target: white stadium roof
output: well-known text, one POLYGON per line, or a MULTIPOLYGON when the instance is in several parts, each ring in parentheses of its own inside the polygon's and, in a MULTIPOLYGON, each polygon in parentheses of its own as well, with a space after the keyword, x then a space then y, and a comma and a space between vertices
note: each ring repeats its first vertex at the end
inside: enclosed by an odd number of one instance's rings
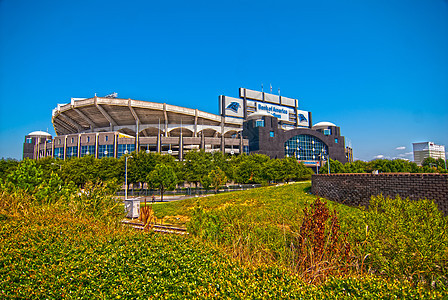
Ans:
POLYGON ((145 130, 157 131, 157 128, 173 128, 173 126, 182 127, 195 124, 202 127, 209 126, 220 128, 223 124, 226 128, 226 132, 232 129, 239 130, 242 128, 242 120, 231 118, 225 118, 219 115, 209 113, 193 109, 161 103, 129 99, 110 98, 100 97, 87 98, 89 99, 77 98, 72 98, 71 103, 65 104, 60 104, 53 110, 52 121, 55 131, 59 135, 73 134, 77 133, 90 132, 118 131, 135 136, 137 131, 145 135, 145 130))
POLYGON ((47 132, 41 131, 34 131, 30 133, 29 132, 28 136, 50 136, 52 135, 47 132))
POLYGON ((334 127, 338 126, 333 123, 324 121, 325 122, 319 122, 312 126, 313 130, 314 129, 324 128, 329 127, 331 126, 334 127))

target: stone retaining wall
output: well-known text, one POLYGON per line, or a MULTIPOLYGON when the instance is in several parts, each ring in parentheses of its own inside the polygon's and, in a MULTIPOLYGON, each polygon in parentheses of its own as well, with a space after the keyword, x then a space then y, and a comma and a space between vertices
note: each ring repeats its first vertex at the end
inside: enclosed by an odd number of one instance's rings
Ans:
POLYGON ((409 198, 413 200, 424 199, 424 198, 434 200, 442 212, 448 216, 448 174, 420 173, 416 174, 412 173, 386 173, 376 174, 356 173, 354 174, 329 174, 313 175, 311 192, 316 195, 351 206, 367 206, 372 195, 380 195, 394 197, 398 195, 403 198, 409 198))

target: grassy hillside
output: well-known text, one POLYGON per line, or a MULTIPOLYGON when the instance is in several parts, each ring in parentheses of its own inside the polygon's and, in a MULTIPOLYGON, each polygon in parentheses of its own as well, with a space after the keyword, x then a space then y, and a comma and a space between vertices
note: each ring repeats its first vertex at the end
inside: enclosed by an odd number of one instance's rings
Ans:
MULTIPOLYGON (((156 216, 174 224, 188 226, 189 231, 198 236, 203 240, 212 242, 225 249, 225 253, 231 253, 234 258, 257 265, 265 263, 276 263, 286 267, 294 268, 294 258, 296 252, 298 234, 304 216, 303 209, 313 203, 317 197, 308 193, 310 183, 306 182, 273 187, 264 187, 241 192, 226 193, 202 198, 194 198, 153 206, 156 216)), ((331 211, 337 211, 341 227, 347 229, 347 224, 360 213, 359 209, 328 201, 327 205, 331 211)))
MULTIPOLYGON (((316 196, 309 194, 310 182, 308 181, 279 186, 265 187, 243 191, 219 194, 206 197, 196 197, 174 202, 168 202, 154 205, 154 211, 157 217, 174 224, 187 226, 186 224, 194 213, 194 208, 199 206, 206 210, 224 210, 230 207, 236 207, 243 212, 241 216, 250 222, 265 223, 269 222, 287 226, 295 226, 302 218, 302 211, 306 204, 310 204, 315 200, 316 196)), ((340 204, 329 200, 328 205, 330 209, 335 209, 340 213, 342 217, 350 217, 360 213, 358 209, 340 204)))
MULTIPOLYGON (((429 288, 423 284, 366 274, 357 273, 353 270, 334 277, 329 276, 318 285, 306 283, 303 276, 287 264, 285 253, 277 249, 286 246, 278 241, 294 237, 294 232, 299 231, 303 205, 312 202, 314 198, 303 191, 308 185, 297 184, 281 187, 267 188, 158 205, 154 205, 158 215, 185 216, 191 219, 188 226, 194 233, 187 237, 153 234, 134 231, 120 225, 115 218, 107 215, 87 213, 82 207, 67 203, 37 204, 25 195, 0 192, 0 299, 51 299, 72 298, 93 299, 97 298, 158 299, 215 298, 288 299, 292 298, 313 299, 397 299, 441 299, 447 296, 445 288, 429 288), (247 260, 241 254, 236 261, 226 252, 230 244, 234 249, 251 247, 256 254, 245 253, 247 260), (261 258, 259 252, 275 256, 266 260, 261 258), (236 233, 241 236, 240 242, 235 242, 236 233), (265 248, 257 248, 265 242, 265 248)), ((348 222, 340 228, 347 226, 351 216, 361 214, 357 209, 330 204, 340 211, 340 219, 348 222)), ((101 199, 96 197, 95 204, 102 210, 101 199)))
POLYGON ((448 281, 448 218, 443 216, 434 203, 428 200, 412 201, 398 197, 394 199, 379 197, 372 198, 369 211, 328 201, 318 201, 317 197, 308 193, 310 182, 273 187, 268 187, 201 198, 195 198, 154 206, 155 213, 159 218, 179 224, 186 224, 191 234, 200 240, 217 246, 230 256, 247 265, 258 266, 265 264, 278 265, 302 276, 303 280, 310 282, 323 282, 330 276, 356 276, 362 274, 374 274, 391 279, 409 280, 414 284, 426 284, 446 289, 448 281))

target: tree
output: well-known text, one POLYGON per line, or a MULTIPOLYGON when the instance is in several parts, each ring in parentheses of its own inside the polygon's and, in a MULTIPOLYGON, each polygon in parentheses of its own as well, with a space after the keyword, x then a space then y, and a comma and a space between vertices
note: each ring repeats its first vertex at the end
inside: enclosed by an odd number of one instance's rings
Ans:
POLYGON ((268 156, 260 154, 251 154, 246 157, 236 168, 235 173, 235 178, 237 182, 242 183, 260 183, 267 180, 263 176, 263 169, 265 165, 270 159, 268 156))
MULTIPOLYGON (((128 182, 135 183, 139 183, 141 184, 147 181, 147 176, 150 172, 154 170, 155 166, 161 162, 162 156, 158 153, 146 153, 144 150, 139 152, 132 152, 131 154, 133 158, 128 160, 128 182)), ((119 159, 122 161, 122 175, 124 179, 125 164, 124 162, 125 160, 125 156, 123 156, 119 159)))
POLYGON ((65 160, 58 159, 51 157, 47 157, 36 160, 36 166, 41 168, 43 172, 43 176, 46 180, 50 178, 52 173, 56 173, 63 178, 62 173, 62 167, 69 161, 63 161, 65 160))
POLYGON ((190 151, 186 153, 184 160, 184 164, 182 168, 183 174, 185 179, 189 182, 194 182, 197 188, 198 183, 201 182, 202 178, 208 175, 209 172, 212 168, 212 153, 207 153, 203 150, 199 151, 190 151))
POLYGON ((362 161, 358 160, 351 163, 348 163, 344 164, 344 168, 347 173, 366 173, 367 163, 367 162, 362 161))
POLYGON ((217 194, 219 187, 227 182, 227 178, 224 171, 223 172, 220 168, 216 168, 209 172, 208 177, 209 177, 211 182, 211 186, 215 189, 215 194, 217 194))
POLYGON ((163 164, 159 164, 155 166, 154 170, 149 173, 146 180, 152 186, 150 187, 159 188, 160 191, 161 201, 163 201, 163 195, 166 190, 170 190, 174 189, 177 183, 177 177, 174 170, 171 166, 163 164))
POLYGON ((209 175, 205 176, 201 179, 201 184, 203 188, 207 191, 211 188, 212 182, 212 181, 209 175))
POLYGON ((72 182, 78 186, 83 188, 86 182, 95 182, 98 178, 98 165, 94 156, 90 155, 79 158, 73 158, 63 163, 61 163, 59 159, 56 163, 51 163, 47 166, 54 168, 55 167, 59 169, 60 168, 61 177, 67 182, 72 182))
MULTIPOLYGON (((336 160, 329 159, 330 161, 330 173, 334 174, 339 173, 345 173, 344 165, 340 162, 336 160)), ((328 166, 328 160, 324 165, 324 166, 319 169, 319 173, 322 174, 327 174, 329 173, 328 166)))
POLYGON ((2 179, 6 179, 7 175, 11 172, 15 170, 19 164, 19 163, 17 160, 9 158, 7 159, 3 159, 3 157, 0 161, 0 178, 2 179))
POLYGON ((104 182, 109 181, 116 180, 120 178, 121 173, 122 169, 121 170, 121 165, 118 160, 114 158, 110 158, 106 157, 106 158, 97 159, 96 162, 97 176, 96 174, 97 178, 98 179, 104 182))
POLYGON ((446 162, 443 158, 439 158, 437 161, 438 167, 446 170, 447 168, 446 162))
POLYGON ((437 168, 438 164, 437 160, 431 157, 428 157, 423 160, 422 165, 424 167, 428 166, 429 167, 433 167, 437 168))
MULTIPOLYGON (((273 182, 278 182, 284 179, 285 179, 285 170, 281 160, 277 159, 271 159, 264 164, 263 173, 263 178, 268 182, 275 181, 273 182)), ((291 171, 290 167, 288 171, 291 171)))

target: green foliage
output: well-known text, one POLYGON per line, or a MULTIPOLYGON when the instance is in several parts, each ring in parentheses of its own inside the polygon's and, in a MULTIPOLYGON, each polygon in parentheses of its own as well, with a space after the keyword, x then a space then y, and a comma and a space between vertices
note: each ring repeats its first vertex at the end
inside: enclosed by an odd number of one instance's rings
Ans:
MULTIPOLYGON (((256 264, 270 263, 279 264, 289 268, 295 256, 295 250, 291 248, 291 242, 296 243, 296 239, 303 216, 303 206, 314 201, 315 197, 304 192, 304 189, 310 184, 289 184, 279 187, 266 187, 240 192, 227 193, 205 198, 192 198, 153 207, 158 218, 166 216, 184 216, 190 220, 188 224, 192 234, 211 242, 216 243, 232 256, 240 260, 256 264)), ((330 202, 328 204, 331 210, 337 208, 341 220, 347 220, 351 214, 356 214, 357 209, 330 202)))
MULTIPOLYGON (((398 282, 391 282, 375 277, 353 278, 333 278, 319 286, 306 284, 293 274, 277 266, 247 267, 231 261, 223 254, 200 242, 182 237, 168 235, 144 234, 121 227, 115 227, 100 220, 93 222, 82 215, 71 214, 57 206, 35 207, 34 212, 24 216, 15 216, 0 220, 0 278, 0 297, 4 299, 120 299, 229 299, 251 298, 256 299, 408 299, 441 299, 447 294, 442 292, 430 292, 418 286, 414 287, 398 282)), ((17 199, 5 198, 3 194, 0 199, 0 207, 17 199)), ((8 213, 1 209, 0 214, 8 213)))
POLYGON ((2 159, 4 158, 0 159, 0 181, 6 179, 7 175, 11 172, 17 167, 19 163, 17 160, 13 159, 2 159))
POLYGON ((354 232, 357 240, 359 256, 365 258, 364 264, 374 273, 388 276, 389 278, 406 279, 416 283, 447 285, 448 281, 448 218, 443 216, 433 201, 427 200, 412 201, 398 197, 394 199, 378 196, 371 199, 369 209, 362 212, 361 218, 354 219, 353 223, 359 225, 354 232))
MULTIPOLYGON (((91 155, 80 158, 73 158, 64 162, 65 161, 59 161, 61 164, 61 170, 62 176, 66 182, 72 182, 78 186, 82 187, 86 182, 93 181, 97 180, 98 176, 98 169, 97 160, 91 155)), ((54 166, 53 164, 48 166, 54 166)))
POLYGON ((444 169, 445 170, 447 169, 447 165, 446 160, 442 159, 444 158, 440 158, 438 159, 437 160, 437 164, 440 169, 444 169))
MULTIPOLYGON (((442 163, 444 164, 443 159, 440 163, 434 159, 430 160, 433 167, 431 167, 427 164, 422 167, 417 166, 417 164, 406 160, 398 159, 391 160, 383 159, 377 159, 369 162, 359 161, 355 161, 351 163, 347 163, 343 165, 336 161, 331 160, 330 169, 331 173, 370 173, 373 171, 377 170, 381 173, 394 173, 398 172, 415 173, 423 173, 440 172, 444 172, 444 166, 442 168, 440 165, 442 163), (439 163, 439 167, 440 168, 436 168, 439 163)), ((318 169, 320 174, 327 174, 329 170, 326 163, 322 168, 318 169)))
POLYGON ((217 193, 219 188, 227 182, 227 178, 224 172, 218 167, 218 168, 211 170, 207 177, 209 177, 211 182, 211 187, 213 187, 215 189, 215 193, 217 193))
POLYGON ((219 216, 212 213, 206 213, 202 207, 197 206, 193 208, 191 223, 189 221, 188 227, 188 231, 192 234, 206 240, 209 240, 213 242, 219 242, 223 239, 225 234, 222 230, 221 226, 222 226, 219 216))
POLYGON ((154 170, 150 172, 147 178, 147 182, 149 182, 152 187, 159 188, 161 197, 161 201, 163 201, 163 195, 166 190, 170 190, 174 189, 176 185, 178 180, 174 170, 171 166, 162 163, 155 166, 154 170))
POLYGON ((123 203, 114 196, 119 186, 116 181, 100 182, 96 181, 95 183, 89 182, 85 184, 83 189, 78 192, 70 204, 70 206, 80 213, 90 217, 104 220, 117 221, 119 216, 123 216, 123 203))
POLYGON ((438 165, 438 164, 437 160, 431 157, 428 157, 424 159, 422 163, 422 166, 435 167, 435 169, 438 165))
POLYGON ((54 203, 60 201, 67 202, 77 191, 76 187, 70 183, 66 184, 59 176, 57 173, 51 173, 50 178, 41 182, 36 188, 34 192, 34 196, 38 203, 54 203))
POLYGON ((43 173, 41 168, 36 166, 36 161, 29 159, 25 159, 18 165, 16 169, 9 174, 6 179, 6 183, 12 184, 14 188, 17 188, 25 191, 26 192, 32 193, 35 191, 36 187, 40 185, 43 181, 43 173))
MULTIPOLYGON (((147 177, 150 172, 153 171, 156 165, 162 163, 174 167, 175 163, 174 157, 170 155, 162 155, 158 153, 146 153, 144 150, 139 152, 132 152, 131 155, 133 157, 128 159, 128 182, 135 183, 142 183, 147 182, 147 177)), ((125 156, 120 157, 121 165, 121 177, 124 179, 125 156)))
POLYGON ((328 174, 329 172, 333 174, 336 173, 344 173, 345 171, 344 165, 340 162, 332 159, 331 158, 329 159, 330 163, 330 170, 328 170, 328 161, 320 168, 319 169, 319 174, 328 174))
POLYGON ((287 182, 293 180, 299 180, 297 181, 307 180, 311 179, 311 175, 313 174, 313 170, 307 167, 302 163, 300 163, 296 160, 292 158, 285 158, 281 160, 281 169, 282 167, 281 176, 281 180, 287 182))
POLYGON ((207 191, 211 188, 212 184, 212 180, 210 176, 207 175, 207 176, 202 177, 201 180, 201 184, 203 188, 207 191))
MULTIPOLYGON (((418 282, 412 285, 406 280, 391 280, 370 275, 362 276, 355 274, 349 277, 330 277, 319 285, 308 284, 287 268, 278 263, 251 265, 244 260, 239 263, 231 259, 224 253, 222 245, 232 245, 228 248, 239 252, 244 247, 250 247, 249 255, 279 260, 269 248, 290 247, 290 239, 284 239, 289 229, 298 232, 301 208, 315 198, 302 192, 309 185, 293 184, 275 188, 265 188, 198 199, 192 199, 155 206, 170 207, 173 213, 188 213, 195 216, 188 229, 201 236, 202 240, 169 235, 148 234, 118 226, 103 214, 113 215, 115 210, 107 211, 107 207, 114 205, 113 198, 108 198, 110 185, 101 185, 88 183, 83 193, 66 204, 59 202, 37 206, 30 195, 11 194, 3 189, 0 194, 0 298, 5 299, 50 299, 59 298, 96 299, 145 299, 149 298, 172 299, 202 298, 207 299, 247 298, 260 299, 447 299, 448 293, 447 288, 428 289, 418 282), (222 246, 213 247, 203 240, 222 246)), ((328 202, 330 210, 337 209, 340 220, 350 220, 349 216, 364 213, 354 209, 328 202)), ((347 230, 348 223, 341 223, 341 231, 347 230)), ((122 209, 122 203, 116 207, 122 209)))
POLYGON ((235 169, 235 179, 237 182, 246 184, 251 183, 261 183, 266 181, 263 169, 265 164, 269 161, 269 157, 265 155, 259 154, 252 154, 250 155, 244 155, 240 156, 238 164, 235 169))
POLYGON ((186 153, 184 159, 184 163, 182 169, 185 180, 198 184, 203 178, 207 176, 209 172, 212 168, 212 157, 213 157, 211 153, 207 153, 203 150, 198 151, 190 151, 186 153))

